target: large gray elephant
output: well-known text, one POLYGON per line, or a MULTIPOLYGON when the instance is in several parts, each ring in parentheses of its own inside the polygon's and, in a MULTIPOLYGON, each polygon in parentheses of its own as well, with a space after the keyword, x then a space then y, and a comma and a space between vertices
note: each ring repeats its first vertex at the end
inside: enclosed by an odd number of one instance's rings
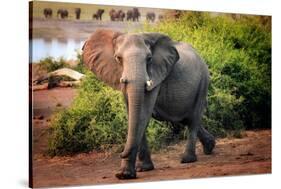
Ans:
POLYGON ((180 163, 190 163, 196 161, 197 157, 195 151, 195 147, 197 136, 202 143, 205 154, 211 154, 215 144, 215 139, 202 125, 201 120, 206 103, 209 79, 209 74, 207 66, 196 52, 191 45, 185 43, 172 41, 168 36, 158 33, 126 34, 104 29, 100 29, 95 32, 85 43, 83 47, 83 60, 85 65, 98 76, 97 77, 112 87, 122 91, 127 109, 128 117, 128 132, 126 144, 121 156, 121 169, 115 176, 120 179, 129 179, 136 178, 136 171, 148 171, 154 169, 147 142, 145 131, 151 117, 164 121, 168 121, 176 125, 184 126, 188 126, 189 130, 189 139, 180 163), (135 166, 137 156, 140 162, 135 166))

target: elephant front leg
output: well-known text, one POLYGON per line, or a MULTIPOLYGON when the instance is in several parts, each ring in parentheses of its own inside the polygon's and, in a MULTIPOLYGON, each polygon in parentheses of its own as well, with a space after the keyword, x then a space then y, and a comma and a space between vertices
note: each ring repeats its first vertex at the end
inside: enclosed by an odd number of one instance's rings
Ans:
POLYGON ((122 157, 122 155, 121 154, 122 159, 121 162, 121 166, 120 170, 115 176, 119 179, 134 179, 136 178, 136 174, 135 165, 137 153, 137 148, 133 148, 135 149, 132 149, 128 157, 122 157))
POLYGON ((154 168, 153 161, 152 163, 150 151, 147 142, 146 135, 145 132, 139 149, 138 158, 139 161, 136 166, 136 169, 138 172, 147 171, 153 170, 154 168))
MULTIPOLYGON (((124 150, 121 155, 122 160, 121 161, 121 169, 116 175, 117 178, 122 179, 131 179, 136 178, 136 170, 135 166, 138 149, 140 148, 141 150, 140 158, 143 159, 147 163, 150 159, 150 154, 147 150, 147 146, 146 139, 143 139, 145 131, 151 117, 153 108, 159 91, 159 86, 149 93, 146 93, 144 99, 139 103, 133 102, 132 97, 128 96, 128 135, 126 143, 124 150), (143 146, 140 145, 145 141, 143 146)), ((151 166, 146 168, 151 169, 151 166)))

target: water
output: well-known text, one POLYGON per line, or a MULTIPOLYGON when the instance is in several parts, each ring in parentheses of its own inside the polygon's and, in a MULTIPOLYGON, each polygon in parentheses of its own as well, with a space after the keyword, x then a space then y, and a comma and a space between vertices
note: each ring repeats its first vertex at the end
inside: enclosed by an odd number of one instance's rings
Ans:
POLYGON ((31 58, 31 62, 38 62, 38 61, 47 57, 52 57, 56 59, 63 58, 67 60, 76 60, 77 58, 77 51, 81 51, 81 49, 84 43, 84 40, 71 39, 67 39, 63 40, 54 38, 53 39, 35 38, 30 41, 32 46, 32 50, 30 60, 31 58))

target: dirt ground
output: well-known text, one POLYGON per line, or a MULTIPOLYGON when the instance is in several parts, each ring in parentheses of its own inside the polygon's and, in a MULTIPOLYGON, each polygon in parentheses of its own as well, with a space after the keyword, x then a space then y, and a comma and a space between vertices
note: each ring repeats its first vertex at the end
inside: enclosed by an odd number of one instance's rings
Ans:
POLYGON ((56 88, 51 90, 34 91, 34 106, 33 133, 33 179, 34 187, 66 186, 75 185, 87 185, 134 182, 154 181, 178 179, 202 178, 218 176, 257 174, 271 173, 271 130, 265 130, 245 131, 241 139, 230 138, 218 139, 216 147, 212 155, 203 155, 201 144, 197 144, 198 161, 190 164, 180 164, 180 157, 183 151, 185 145, 184 141, 166 148, 151 155, 155 166, 155 170, 139 173, 137 175, 138 179, 125 181, 119 180, 114 176, 119 167, 120 163, 119 154, 110 152, 105 153, 97 152, 83 153, 72 156, 56 157, 52 158, 46 155, 49 119, 53 111, 59 108, 68 107, 76 93, 76 90, 71 88, 56 88))

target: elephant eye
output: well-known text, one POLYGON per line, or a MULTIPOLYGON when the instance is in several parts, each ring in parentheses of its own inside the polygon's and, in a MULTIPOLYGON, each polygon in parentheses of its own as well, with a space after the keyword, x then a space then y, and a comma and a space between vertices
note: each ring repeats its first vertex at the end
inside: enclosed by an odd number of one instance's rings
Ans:
POLYGON ((146 59, 146 60, 149 65, 152 61, 152 56, 150 55, 148 55, 146 59))
POLYGON ((116 62, 118 63, 122 63, 122 57, 117 55, 115 57, 116 62))

